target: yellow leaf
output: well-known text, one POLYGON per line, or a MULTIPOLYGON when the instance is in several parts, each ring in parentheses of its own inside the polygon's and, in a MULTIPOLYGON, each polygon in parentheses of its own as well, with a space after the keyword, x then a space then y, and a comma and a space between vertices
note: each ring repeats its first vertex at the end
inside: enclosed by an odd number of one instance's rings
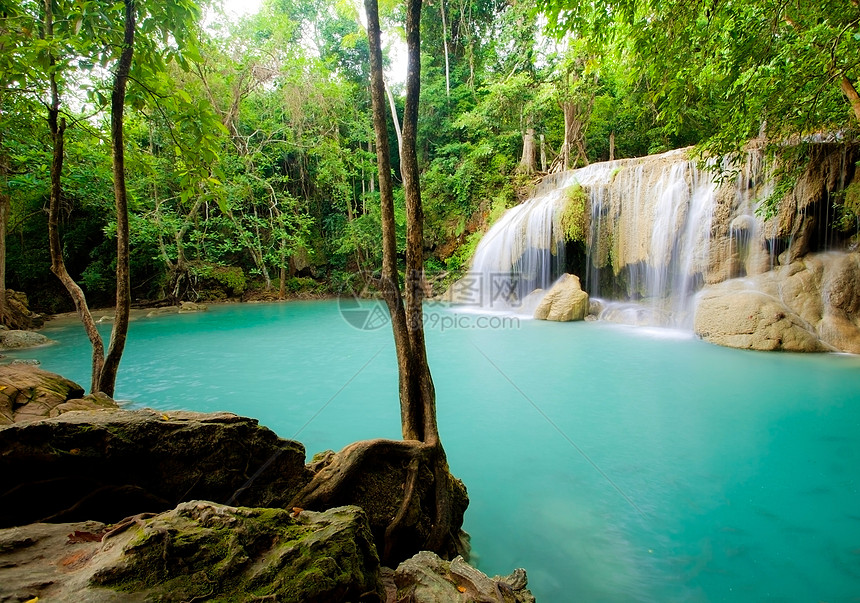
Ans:
POLYGON ((25 602, 26 603, 36 603, 39 601, 39 597, 35 597, 25 602))
POLYGON ((169 419, 168 415, 164 414, 162 414, 160 418, 165 421, 169 420, 169 419))

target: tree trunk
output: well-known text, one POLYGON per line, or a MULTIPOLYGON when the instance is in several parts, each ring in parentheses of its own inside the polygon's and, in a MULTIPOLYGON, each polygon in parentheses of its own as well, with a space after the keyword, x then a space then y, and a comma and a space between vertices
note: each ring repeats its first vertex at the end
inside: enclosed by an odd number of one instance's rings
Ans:
POLYGON ((613 129, 610 134, 609 141, 609 160, 612 161, 615 159, 615 133, 613 129))
POLYGON ((860 97, 854 85, 844 74, 841 79, 841 89, 846 96, 851 106, 854 115, 858 122, 860 122, 860 97))
POLYGON ((362 489, 353 487, 362 475, 387 468, 386 479, 400 482, 386 485, 376 495, 386 502, 375 500, 370 512, 372 526, 383 563, 394 564, 422 549, 432 550, 445 557, 458 553, 458 530, 462 520, 464 488, 451 476, 437 430, 435 394, 425 352, 423 323, 423 219, 415 142, 417 123, 420 65, 420 22, 421 0, 407 0, 406 32, 408 52, 407 91, 403 136, 402 169, 407 212, 406 303, 404 308, 398 281, 392 187, 382 75, 382 61, 377 0, 365 0, 371 67, 371 95, 380 184, 383 263, 380 286, 391 316, 398 366, 403 441, 379 440, 358 442, 345 448, 319 469, 311 482, 289 506, 322 508, 356 499, 362 489), (433 481, 429 500, 418 501, 416 482, 420 474, 433 481), (386 508, 395 500, 398 512, 379 517, 374 508, 386 508), (433 514, 420 530, 418 518, 429 505, 433 514), (378 529, 378 520, 385 524, 384 529, 378 529))
MULTIPOLYGON (((92 347, 91 392, 99 392, 99 381, 104 363, 104 344, 87 304, 83 291, 72 278, 65 267, 59 233, 59 220, 61 196, 61 183, 64 154, 64 135, 66 127, 65 119, 59 117, 60 103, 58 87, 55 74, 51 73, 49 77, 51 100, 48 110, 48 123, 52 141, 52 161, 50 171, 50 188, 48 226, 51 261, 51 270, 60 280, 71 296, 92 347)), ((45 36, 49 41, 53 36, 53 19, 52 0, 45 0, 45 36)), ((54 60, 51 55, 49 61, 53 66, 54 60)))
POLYGON ((384 89, 387 96, 390 107, 391 114, 398 142, 398 153, 401 157, 402 155, 403 135, 402 134, 393 94, 387 84, 384 84, 384 89))
POLYGON ((127 80, 129 76, 133 55, 136 20, 136 7, 135 0, 124 0, 125 13, 124 36, 122 48, 114 77, 111 99, 111 143, 113 158, 113 172, 117 227, 116 301, 115 316, 109 348, 99 380, 99 390, 110 396, 114 395, 117 374, 127 337, 131 301, 129 263, 129 233, 128 202, 125 176, 123 119, 127 80))
POLYGON ((547 171, 547 159, 545 139, 545 135, 541 133, 540 138, 540 152, 541 172, 546 173, 547 171))
MULTIPOLYGON (((8 222, 11 211, 11 199, 8 193, 8 177, 10 170, 9 157, 0 149, 0 323, 10 328, 18 328, 13 323, 6 297, 6 239, 8 222)), ((2 148, 2 140, 3 132, 0 130, 0 148, 2 148)), ((0 103, 2 103, 2 97, 0 97, 0 103)))
POLYGON ((403 124, 403 144, 401 162, 407 219, 406 258, 406 314, 412 366, 408 419, 412 423, 404 422, 404 437, 433 444, 438 441, 435 401, 435 391, 427 362, 423 323, 424 274, 423 263, 423 207, 421 197, 416 145, 420 81, 420 17, 422 0, 407 0, 406 35, 408 57, 407 66, 406 95, 403 124))
POLYGON ((523 136, 523 150, 520 162, 518 168, 519 172, 530 175, 535 173, 537 169, 536 160, 536 154, 535 135, 534 128, 528 127, 523 136))
MULTIPOLYGON (((377 0, 364 0, 368 21, 368 34, 370 50, 371 78, 371 96, 380 192, 383 262, 380 287, 391 317, 399 374, 399 389, 402 409, 404 400, 408 400, 409 396, 408 384, 409 380, 408 370, 409 344, 406 332, 406 317, 401 295, 396 260, 396 239, 392 180, 384 97, 385 88, 382 76, 382 60, 377 0)), ((404 439, 418 439, 408 437, 404 427, 404 439)))
POLYGON ((567 101, 562 104, 562 108, 564 121, 564 138, 560 154, 562 166, 561 167, 562 171, 570 169, 571 159, 572 134, 573 124, 574 105, 572 101, 567 101))
POLYGON ((443 47, 445 62, 446 93, 446 98, 450 98, 450 78, 449 55, 447 40, 447 20, 444 0, 441 0, 440 7, 443 29, 443 47))

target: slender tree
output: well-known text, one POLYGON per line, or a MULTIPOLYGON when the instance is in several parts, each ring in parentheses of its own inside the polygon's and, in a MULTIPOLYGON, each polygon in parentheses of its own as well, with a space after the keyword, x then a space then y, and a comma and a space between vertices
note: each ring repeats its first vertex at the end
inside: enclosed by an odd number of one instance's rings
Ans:
POLYGON ((127 338, 131 300, 129 264, 129 231, 128 198, 126 182, 123 121, 127 83, 129 78, 134 50, 136 19, 136 0, 124 0, 124 29, 122 47, 113 80, 111 99, 111 145, 113 162, 114 193, 116 212, 117 258, 116 265, 116 294, 115 317, 108 350, 96 389, 112 396, 114 392, 118 369, 127 338))
MULTIPOLYGON (((69 273, 65 265, 59 230, 59 221, 62 190, 62 176, 65 152, 64 148, 67 123, 65 117, 61 116, 61 102, 57 77, 57 63, 53 53, 49 51, 47 58, 47 68, 50 98, 47 104, 48 124, 52 142, 52 160, 50 170, 50 186, 48 228, 52 272, 57 276, 71 296, 92 347, 91 392, 99 391, 102 371, 104 364, 104 344, 88 306, 85 294, 69 273)), ((50 46, 54 41, 54 0, 44 0, 43 38, 50 46)))
POLYGON ((397 511, 384 530, 381 556, 384 562, 395 562, 421 549, 429 549, 447 557, 459 551, 457 531, 462 520, 462 510, 455 507, 453 500, 458 494, 464 496, 463 487, 450 473, 437 428, 435 392, 427 360, 423 327, 423 213, 418 177, 416 146, 418 103, 420 88, 420 26, 421 0, 406 0, 406 31, 408 58, 402 153, 402 168, 407 215, 406 272, 405 292, 401 292, 397 266, 394 209, 385 104, 379 19, 377 0, 365 0, 370 48, 372 108, 380 181, 383 263, 380 287, 390 314, 398 365, 400 406, 403 441, 371 440, 352 444, 338 454, 292 502, 299 507, 323 507, 344 502, 358 473, 398 463, 404 468, 402 492, 397 511), (421 503, 419 492, 427 489, 418 484, 419 475, 431 476, 432 523, 415 542, 414 514, 409 511, 421 503))

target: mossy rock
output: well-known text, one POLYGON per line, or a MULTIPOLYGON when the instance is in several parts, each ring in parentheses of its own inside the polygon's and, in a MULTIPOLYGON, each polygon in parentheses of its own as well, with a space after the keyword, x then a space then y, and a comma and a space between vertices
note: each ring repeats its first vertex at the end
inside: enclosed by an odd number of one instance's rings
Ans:
POLYGON ((363 510, 355 506, 339 507, 319 514, 306 511, 293 513, 280 509, 235 508, 202 501, 182 503, 173 510, 141 522, 124 537, 121 553, 91 576, 90 584, 131 592, 147 591, 151 600, 170 602, 211 598, 216 592, 218 601, 274 600, 283 602, 320 603, 338 601, 381 601, 384 595, 379 577, 379 562, 363 510))

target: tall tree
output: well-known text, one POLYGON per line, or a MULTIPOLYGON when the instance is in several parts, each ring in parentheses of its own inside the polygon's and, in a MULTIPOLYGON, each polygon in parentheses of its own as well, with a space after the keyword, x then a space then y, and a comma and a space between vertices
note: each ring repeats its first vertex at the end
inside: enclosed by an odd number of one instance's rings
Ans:
POLYGON ((126 342, 129 322, 131 301, 131 291, 129 267, 129 223, 128 196, 126 182, 123 120, 126 97, 126 89, 130 73, 134 51, 136 23, 136 0, 124 0, 124 26, 121 50, 114 74, 110 105, 111 141, 116 219, 117 252, 116 267, 116 294, 115 317, 108 350, 95 390, 113 396, 119 365, 126 342))
POLYGON ((127 86, 132 72, 139 13, 144 17, 139 26, 143 34, 143 56, 138 65, 137 82, 145 89, 147 80, 153 80, 157 72, 164 69, 163 51, 156 39, 171 33, 177 46, 175 54, 183 61, 180 50, 197 18, 197 7, 189 1, 179 0, 156 6, 134 0, 123 0, 121 16, 114 12, 117 7, 105 8, 96 2, 68 4, 54 0, 44 0, 41 43, 36 45, 43 60, 42 69, 49 86, 48 120, 53 146, 49 215, 49 240, 53 271, 63 283, 73 299, 93 348, 92 389, 113 396, 119 366, 127 337, 131 299, 129 264, 129 217, 123 120, 127 86), (73 71, 76 64, 98 60, 114 64, 110 100, 110 133, 117 240, 115 318, 108 349, 105 356, 104 344, 92 318, 82 289, 72 278, 65 266, 59 232, 59 218, 61 198, 66 120, 61 111, 59 74, 73 71), (54 25, 58 7, 64 23, 63 38, 55 35, 54 25), (167 15, 156 22, 151 13, 156 10, 167 15), (55 49, 61 49, 69 54, 59 61, 55 49), (105 21, 114 27, 105 28, 105 21))
POLYGON ((371 97, 379 168, 382 217, 383 263, 380 287, 390 314, 398 364, 400 406, 403 441, 373 440, 356 443, 341 451, 331 463, 317 474, 312 482, 293 502, 298 506, 323 506, 343 500, 343 490, 350 487, 356 473, 368 468, 400 463, 406 468, 402 494, 398 510, 385 529, 381 556, 384 562, 396 561, 420 549, 429 549, 447 557, 458 551, 457 533, 462 518, 452 501, 462 487, 450 473, 437 428, 435 392, 427 360, 423 328, 423 220, 416 149, 417 118, 420 87, 420 28, 421 0, 406 0, 406 33, 408 58, 402 154, 402 170, 407 210, 407 233, 405 294, 401 293, 397 264, 393 194, 385 106, 379 19, 377 0, 365 0, 370 48, 371 76, 371 97), (432 523, 420 542, 406 541, 415 528, 404 529, 422 488, 417 484, 420 474, 432 476, 432 523))

